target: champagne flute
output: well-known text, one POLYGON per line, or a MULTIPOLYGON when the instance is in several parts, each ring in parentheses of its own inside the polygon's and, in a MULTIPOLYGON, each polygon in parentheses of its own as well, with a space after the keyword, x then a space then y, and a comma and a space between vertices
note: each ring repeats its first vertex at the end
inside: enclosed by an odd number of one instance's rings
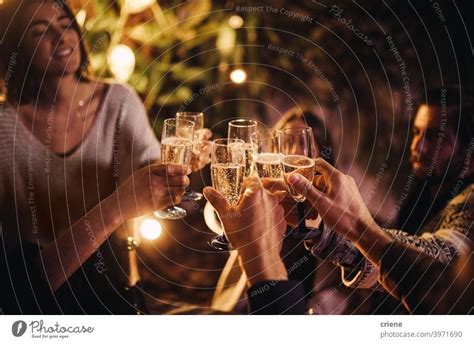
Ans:
MULTIPOLYGON (((195 155, 199 155, 202 149, 203 143, 200 139, 202 137, 204 129, 204 114, 201 112, 177 112, 176 117, 177 119, 181 119, 188 120, 194 123, 193 154, 195 155)), ((186 189, 186 191, 182 198, 183 200, 188 201, 200 201, 203 197, 202 193, 197 192, 193 190, 190 184, 186 189)))
POLYGON ((251 135, 257 131, 257 121, 248 119, 238 119, 228 122, 228 139, 239 139, 244 141, 245 145, 244 147, 245 151, 245 177, 249 177, 252 173, 253 151, 251 143, 251 135))
POLYGON ((297 231, 293 231, 293 237, 309 239, 317 232, 308 229, 305 224, 305 209, 304 202, 306 199, 305 195, 299 194, 288 182, 288 177, 292 174, 297 173, 303 176, 310 181, 312 181, 315 173, 315 160, 317 152, 312 129, 308 127, 290 128, 279 130, 279 149, 281 156, 281 166, 283 173, 284 179, 287 184, 290 194, 297 203, 299 222, 297 231))
MULTIPOLYGON (((161 152, 161 157, 162 163, 171 163, 189 166, 191 161, 193 146, 194 123, 190 121, 181 119, 168 119, 164 121, 164 126, 162 131, 161 152)), ((164 219, 181 219, 187 215, 186 210, 173 205, 161 210, 155 211, 154 215, 159 218, 164 219)))
MULTIPOLYGON (((218 192, 222 194, 230 205, 236 205, 239 200, 244 180, 245 172, 245 160, 246 156, 245 151, 245 141, 238 139, 218 139, 213 141, 211 159, 211 173, 212 185, 218 192)), ((210 240, 208 244, 215 249, 221 251, 233 249, 223 233, 210 240)), ((230 213, 225 216, 231 216, 230 213)))
POLYGON ((253 151, 253 161, 254 167, 259 178, 275 178, 279 179, 283 177, 278 144, 278 134, 276 130, 268 129, 262 129, 252 134, 251 139, 253 151))

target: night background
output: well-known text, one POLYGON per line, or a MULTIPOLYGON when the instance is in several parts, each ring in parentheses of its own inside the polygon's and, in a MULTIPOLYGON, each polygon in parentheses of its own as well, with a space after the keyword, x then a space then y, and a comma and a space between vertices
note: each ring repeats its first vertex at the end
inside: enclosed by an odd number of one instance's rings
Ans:
MULTIPOLYGON (((84 31, 90 54, 90 65, 95 75, 128 83, 138 92, 146 107, 153 127, 159 138, 164 119, 172 117, 178 110, 203 111, 207 127, 212 130, 215 138, 226 136, 227 120, 234 117, 252 117, 272 127, 290 108, 310 109, 321 118, 333 141, 336 166, 354 177, 378 223, 394 223, 393 210, 409 172, 410 124, 414 116, 418 99, 424 99, 429 88, 458 84, 472 89, 474 77, 472 30, 473 5, 471 1, 286 1, 257 2, 253 1, 135 1, 135 7, 128 7, 120 1, 104 0, 97 1, 75 0, 70 2, 84 31)), ((225 252, 215 252, 206 243, 214 234, 207 228, 202 216, 205 200, 195 204, 183 204, 189 214, 183 221, 161 221, 163 232, 156 240, 142 240, 138 249, 142 279, 149 297, 155 300, 151 313, 168 311, 178 306, 190 304, 203 308, 209 307, 217 281, 229 254, 225 252)), ((195 191, 210 184, 209 169, 205 169, 191 178, 195 191)))

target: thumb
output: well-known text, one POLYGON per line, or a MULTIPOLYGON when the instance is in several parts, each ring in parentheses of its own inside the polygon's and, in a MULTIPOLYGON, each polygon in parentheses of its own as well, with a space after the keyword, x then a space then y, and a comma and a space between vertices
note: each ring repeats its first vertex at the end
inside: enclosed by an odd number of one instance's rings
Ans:
POLYGON ((318 201, 322 200, 325 196, 322 192, 315 188, 311 182, 299 173, 293 173, 288 176, 288 182, 294 189, 298 193, 305 196, 311 203, 314 207, 318 202, 318 201))
POLYGON ((218 213, 221 214, 226 210, 230 208, 230 206, 224 196, 223 196, 215 189, 211 187, 206 187, 203 189, 203 193, 205 197, 218 213))

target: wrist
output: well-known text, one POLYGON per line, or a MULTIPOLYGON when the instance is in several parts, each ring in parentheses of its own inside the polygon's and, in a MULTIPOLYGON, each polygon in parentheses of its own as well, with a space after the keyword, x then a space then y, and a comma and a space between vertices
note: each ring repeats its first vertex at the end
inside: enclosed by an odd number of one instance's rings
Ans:
POLYGON ((363 234, 358 239, 355 243, 356 247, 360 250, 362 254, 374 264, 378 267, 386 249, 393 243, 393 238, 388 234, 380 227, 375 223, 369 225, 365 225, 363 232, 358 232, 363 234))

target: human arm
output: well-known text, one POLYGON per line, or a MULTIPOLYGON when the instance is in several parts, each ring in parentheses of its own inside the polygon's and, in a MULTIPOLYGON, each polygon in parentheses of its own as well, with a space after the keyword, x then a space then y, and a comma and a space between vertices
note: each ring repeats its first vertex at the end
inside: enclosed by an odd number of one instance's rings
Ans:
MULTIPOLYGON (((322 177, 315 177, 314 185, 310 185, 302 178, 289 178, 296 190, 305 193, 318 212, 323 218, 325 224, 341 236, 350 240, 374 268, 375 277, 374 281, 379 280, 388 292, 394 289, 390 285, 390 275, 386 273, 391 270, 390 261, 384 258, 395 242, 398 246, 402 245, 406 248, 413 248, 422 256, 436 258, 441 264, 449 264, 452 258, 465 251, 471 240, 468 233, 460 226, 452 223, 443 225, 433 234, 425 234, 421 237, 411 236, 405 233, 397 231, 386 231, 377 226, 370 215, 361 197, 353 180, 349 177, 344 175, 325 162, 317 161, 318 170, 322 173, 322 177)), ((399 293, 398 298, 403 299, 403 295, 399 293)), ((418 271, 423 271, 422 265, 418 271)), ((394 285, 398 281, 391 281, 394 285)))
POLYGON ((280 256, 283 238, 286 227, 286 223, 283 216, 284 211, 278 204, 278 195, 274 195, 264 189, 257 179, 248 179, 244 193, 236 206, 230 206, 222 195, 212 188, 208 187, 204 189, 204 195, 217 211, 222 222, 226 235, 230 242, 238 251, 241 265, 247 276, 249 287, 248 295, 252 313, 259 314, 296 314, 305 313, 306 309, 302 287, 294 282, 288 281, 288 275, 280 256))
POLYGON ((114 192, 91 209, 68 229, 64 231, 52 242, 42 247, 40 256, 44 276, 53 290, 57 290, 104 242, 122 223, 129 219, 145 215, 174 203, 179 203, 189 180, 186 174, 190 172, 188 168, 180 165, 166 164, 148 165, 135 172, 114 192))

